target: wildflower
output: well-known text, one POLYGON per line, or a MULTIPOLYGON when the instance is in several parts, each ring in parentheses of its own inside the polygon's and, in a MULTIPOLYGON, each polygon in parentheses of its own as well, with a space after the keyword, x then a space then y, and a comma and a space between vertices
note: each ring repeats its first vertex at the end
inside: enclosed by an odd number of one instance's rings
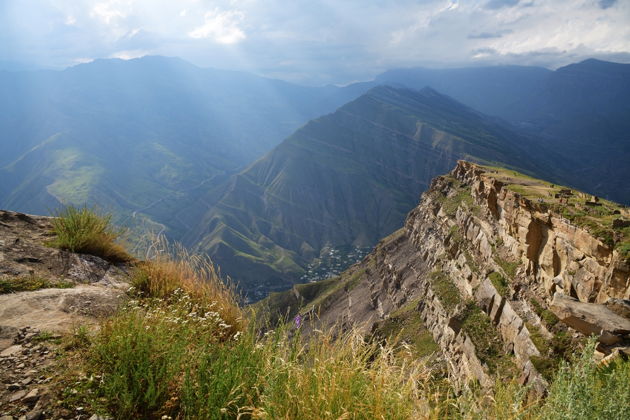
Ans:
POLYGON ((299 314, 295 316, 294 320, 296 327, 296 328, 300 328, 302 324, 302 318, 299 314))

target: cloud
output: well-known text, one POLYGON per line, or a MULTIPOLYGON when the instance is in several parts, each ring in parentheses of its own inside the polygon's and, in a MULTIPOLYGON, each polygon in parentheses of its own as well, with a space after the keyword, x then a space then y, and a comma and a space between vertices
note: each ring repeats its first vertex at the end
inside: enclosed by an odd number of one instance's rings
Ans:
POLYGON ((98 18, 108 25, 117 19, 124 18, 127 16, 127 11, 125 10, 129 4, 121 1, 114 0, 105 1, 96 3, 93 7, 91 11, 91 16, 98 18))
POLYGON ((148 55, 148 51, 144 50, 128 50, 124 51, 119 51, 112 54, 107 58, 116 58, 124 60, 128 60, 137 58, 142 57, 148 55))
POLYGON ((599 0, 599 4, 600 8, 605 9, 612 7, 618 1, 616 0, 599 0))
POLYGON ((209 38, 221 44, 234 44, 245 39, 246 35, 240 27, 240 25, 244 17, 243 13, 237 10, 221 11, 217 9, 204 14, 204 24, 192 30, 188 34, 191 38, 198 39, 209 38))
POLYGON ((485 4, 485 8, 488 9, 499 9, 505 7, 512 7, 518 4, 520 0, 490 0, 485 4))
POLYGON ((143 53, 181 57, 201 66, 250 71, 265 75, 309 84, 342 83, 351 80, 366 80, 387 69, 416 66, 450 67, 477 64, 532 64, 554 67, 590 57, 617 57, 626 62, 630 48, 630 1, 596 0, 388 0, 211 0, 0 0, 0 61, 59 68, 74 64, 77 57, 102 58, 115 56, 130 57, 143 53))
POLYGON ((470 39, 487 39, 500 38, 504 36, 505 35, 512 33, 513 31, 509 29, 504 29, 506 30, 500 30, 496 32, 483 32, 475 34, 469 34, 467 38, 470 39))

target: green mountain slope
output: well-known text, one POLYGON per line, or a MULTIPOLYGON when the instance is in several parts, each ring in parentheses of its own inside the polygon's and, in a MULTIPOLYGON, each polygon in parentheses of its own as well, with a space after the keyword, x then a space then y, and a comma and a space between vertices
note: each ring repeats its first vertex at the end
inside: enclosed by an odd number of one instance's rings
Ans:
POLYGON ((0 207, 43 215, 62 204, 96 204, 115 213, 119 223, 141 214, 168 227, 172 238, 186 230, 188 221, 195 219, 194 215, 178 215, 182 208, 202 215, 208 207, 196 200, 200 190, 210 197, 218 179, 241 169, 271 149, 306 121, 334 109, 348 100, 346 92, 332 86, 317 88, 305 87, 244 73, 200 68, 179 59, 162 57, 145 57, 133 60, 99 60, 62 71, 0 72, 0 207))
POLYGON ((311 121, 267 155, 233 178, 225 194, 187 238, 186 242, 211 255, 216 262, 250 294, 261 296, 271 289, 285 288, 298 278, 305 264, 327 245, 371 246, 383 237, 400 227, 407 213, 435 175, 446 171, 462 158, 485 162, 500 163, 533 172, 554 176, 531 152, 525 153, 520 147, 528 141, 492 120, 431 89, 417 91, 387 87, 377 87, 331 114, 311 121))

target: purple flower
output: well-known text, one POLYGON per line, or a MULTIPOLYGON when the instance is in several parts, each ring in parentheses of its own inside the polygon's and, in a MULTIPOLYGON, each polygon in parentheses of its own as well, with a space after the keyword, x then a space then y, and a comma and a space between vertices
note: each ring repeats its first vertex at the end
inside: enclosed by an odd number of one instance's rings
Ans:
POLYGON ((300 328, 302 323, 302 318, 299 314, 295 316, 294 320, 296 327, 296 328, 300 328))

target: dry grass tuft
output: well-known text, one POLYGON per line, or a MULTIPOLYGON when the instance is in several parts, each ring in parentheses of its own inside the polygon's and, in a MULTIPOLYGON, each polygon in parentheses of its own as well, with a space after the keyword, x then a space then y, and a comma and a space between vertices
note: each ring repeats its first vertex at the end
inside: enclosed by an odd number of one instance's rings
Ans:
POLYGON ((171 299, 178 290, 185 292, 193 302, 205 308, 210 307, 221 315, 222 319, 232 326, 236 332, 244 328, 244 317, 234 290, 222 280, 213 263, 207 256, 193 254, 180 245, 170 245, 163 239, 158 239, 154 245, 157 253, 152 260, 139 263, 132 277, 132 286, 144 297, 163 299, 171 299))
POLYGON ((52 222, 54 232, 56 236, 48 245, 75 252, 97 256, 114 263, 133 261, 133 258, 122 245, 116 242, 121 237, 121 231, 115 229, 111 224, 111 214, 99 214, 96 210, 85 207, 78 208, 73 206, 69 206, 58 212, 52 222))

